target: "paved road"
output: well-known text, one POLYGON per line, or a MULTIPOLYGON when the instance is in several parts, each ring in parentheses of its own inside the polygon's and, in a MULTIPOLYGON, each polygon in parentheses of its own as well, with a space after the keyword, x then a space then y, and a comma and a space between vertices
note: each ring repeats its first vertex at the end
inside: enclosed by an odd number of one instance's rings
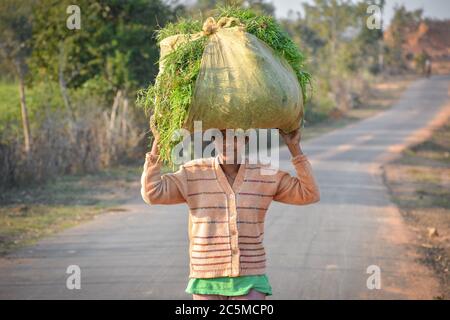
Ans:
MULTIPOLYGON (((328 299, 385 298, 389 299, 430 298, 437 294, 435 281, 427 270, 419 264, 413 250, 408 244, 410 236, 397 209, 391 202, 382 181, 379 167, 392 154, 413 138, 431 123, 449 103, 449 75, 416 81, 393 108, 374 117, 309 141, 303 145, 311 160, 321 189, 321 203, 309 206, 297 207, 274 203, 267 215, 265 242, 268 255, 268 274, 274 290, 273 299, 328 299), (381 269, 381 290, 369 290, 366 285, 367 269, 372 264, 381 269)), ((45 298, 121 298, 166 299, 191 298, 184 293, 188 272, 187 239, 187 211, 183 205, 149 207, 137 198, 125 207, 129 211, 103 215, 93 221, 65 231, 60 234, 42 241, 36 246, 23 249, 0 263, 0 298, 40 299, 45 298), (66 290, 66 267, 73 264, 81 266, 81 290, 66 290)), ((286 150, 282 150, 282 168, 291 169, 286 150)))

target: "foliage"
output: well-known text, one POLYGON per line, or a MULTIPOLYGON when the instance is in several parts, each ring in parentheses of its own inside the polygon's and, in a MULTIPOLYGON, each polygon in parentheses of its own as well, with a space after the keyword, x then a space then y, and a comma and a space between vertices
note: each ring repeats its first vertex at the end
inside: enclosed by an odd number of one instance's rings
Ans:
POLYGON ((406 60, 405 54, 403 51, 403 46, 406 40, 406 35, 411 31, 410 28, 415 28, 422 19, 423 11, 420 9, 412 11, 408 11, 403 5, 394 7, 394 15, 388 30, 387 29, 386 50, 385 58, 386 63, 392 70, 399 71, 406 69, 406 60))
POLYGON ((147 91, 142 90, 138 96, 138 101, 148 111, 152 108, 155 115, 157 125, 160 135, 160 150, 162 159, 169 160, 172 147, 178 143, 178 140, 173 141, 172 138, 175 131, 181 128, 187 115, 193 94, 194 90, 194 85, 199 73, 202 55, 206 44, 207 38, 203 37, 194 41, 188 42, 165 57, 165 69, 163 73, 159 75, 154 85, 150 85, 147 91))
POLYGON ((379 62, 383 47, 382 40, 383 31, 376 29, 368 29, 366 25, 368 15, 366 11, 369 4, 376 4, 383 10, 385 0, 362 1, 354 2, 343 0, 315 0, 303 4, 303 13, 291 14, 288 18, 283 20, 282 24, 300 48, 310 59, 308 63, 309 70, 314 70, 314 89, 306 109, 305 120, 310 123, 319 121, 327 117, 327 112, 335 108, 341 108, 340 113, 345 112, 349 106, 347 97, 354 94, 358 89, 359 83, 369 81, 373 73, 379 72, 380 68, 379 62))
POLYGON ((153 35, 158 24, 165 24, 167 20, 172 18, 172 12, 169 7, 160 0, 108 1, 98 1, 81 0, 76 3, 81 7, 82 21, 81 30, 68 30, 66 26, 67 14, 61 14, 62 9, 73 3, 68 0, 39 0, 34 13, 35 18, 33 62, 34 70, 38 81, 45 74, 55 81, 59 81, 59 72, 62 71, 68 88, 79 88, 86 82, 97 77, 101 77, 105 79, 104 83, 108 85, 110 100, 116 90, 123 89, 131 91, 144 84, 158 72, 154 63, 158 56, 158 49, 153 35))
POLYGON ((30 41, 32 30, 32 24, 31 5, 34 3, 28 3, 23 0, 5 0, 1 2, 0 11, 0 57, 5 65, 2 67, 17 75, 22 76, 26 73, 27 69, 26 61, 31 52, 31 45, 30 41))
POLYGON ((185 18, 181 18, 176 22, 169 22, 165 27, 160 29, 156 31, 156 38, 159 44, 162 40, 170 36, 181 34, 191 34, 199 32, 202 30, 202 26, 201 21, 197 20, 189 19, 185 18))
POLYGON ((30 123, 32 147, 28 156, 23 153, 20 104, 16 72, 13 65, 0 54, 0 160, 0 185, 8 186, 42 180, 56 175, 100 169, 135 158, 138 153, 141 158, 146 125, 140 111, 129 100, 138 88, 144 85, 157 74, 158 49, 154 33, 158 25, 164 25, 178 14, 183 14, 182 6, 169 4, 162 0, 79 0, 74 2, 67 0, 5 0, 0 2, 0 51, 7 52, 9 57, 14 57, 24 68, 29 70, 26 99, 30 123), (66 22, 69 16, 66 10, 68 5, 79 5, 81 12, 81 30, 68 30, 66 22), (121 96, 120 105, 114 103, 115 109, 111 108, 115 96, 121 96), (72 111, 69 118, 67 110, 72 111))

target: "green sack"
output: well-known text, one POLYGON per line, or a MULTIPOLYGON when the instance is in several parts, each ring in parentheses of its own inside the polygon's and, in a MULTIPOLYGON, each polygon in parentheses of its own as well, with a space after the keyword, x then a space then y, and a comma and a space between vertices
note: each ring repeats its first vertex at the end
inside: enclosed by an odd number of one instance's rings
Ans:
POLYGON ((196 41, 201 37, 208 37, 205 49, 202 56, 199 75, 195 83, 193 96, 183 127, 191 131, 193 130, 194 121, 202 121, 202 129, 216 128, 220 129, 233 128, 279 128, 286 132, 290 132, 298 128, 303 114, 303 103, 302 92, 297 77, 292 68, 285 59, 276 54, 272 48, 252 34, 245 32, 243 25, 232 26, 240 23, 234 18, 221 18, 217 24, 213 18, 208 18, 204 24, 202 32, 191 35, 175 35, 160 41, 161 54, 160 73, 164 71, 164 57, 169 54, 181 44, 190 41, 196 41))

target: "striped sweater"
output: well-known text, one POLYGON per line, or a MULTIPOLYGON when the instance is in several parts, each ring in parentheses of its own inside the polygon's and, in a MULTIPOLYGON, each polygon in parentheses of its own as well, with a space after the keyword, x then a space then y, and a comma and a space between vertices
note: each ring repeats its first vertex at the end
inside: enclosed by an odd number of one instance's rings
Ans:
POLYGON ((246 164, 241 165, 233 185, 230 185, 219 163, 218 157, 193 160, 181 166, 177 172, 161 175, 161 164, 153 155, 147 153, 141 181, 141 195, 147 204, 166 204, 187 203, 189 210, 189 233, 190 278, 211 278, 228 276, 233 277, 244 275, 257 275, 265 273, 266 257, 263 243, 265 214, 272 200, 297 205, 309 204, 319 201, 319 190, 312 173, 311 165, 304 154, 291 159, 297 173, 297 177, 292 177, 288 173, 276 170, 270 175, 261 171, 262 166, 246 164))

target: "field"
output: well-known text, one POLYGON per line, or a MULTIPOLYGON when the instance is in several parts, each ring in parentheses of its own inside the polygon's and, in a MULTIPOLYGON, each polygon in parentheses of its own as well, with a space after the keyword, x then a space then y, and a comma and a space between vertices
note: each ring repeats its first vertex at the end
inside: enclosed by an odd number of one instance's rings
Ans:
MULTIPOLYGON (((21 133, 21 114, 19 92, 18 84, 4 81, 0 83, 0 134, 7 124, 9 125, 8 130, 13 130, 21 133)), ((48 89, 51 84, 42 84, 36 86, 31 89, 27 88, 26 93, 27 104, 30 121, 32 123, 36 116, 39 109, 43 104, 48 107, 47 111, 51 112, 55 106, 62 106, 62 98, 58 95, 51 95, 48 89)), ((42 115, 42 110, 40 112, 42 115)))

